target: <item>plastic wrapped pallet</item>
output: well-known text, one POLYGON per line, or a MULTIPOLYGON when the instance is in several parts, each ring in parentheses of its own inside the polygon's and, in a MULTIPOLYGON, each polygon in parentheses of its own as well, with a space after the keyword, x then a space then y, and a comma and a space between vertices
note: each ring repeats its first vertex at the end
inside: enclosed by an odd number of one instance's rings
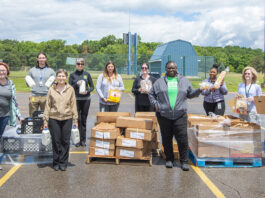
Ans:
POLYGON ((261 145, 261 130, 260 126, 253 123, 235 121, 237 122, 226 122, 222 121, 213 123, 214 122, 203 122, 199 123, 199 121, 193 122, 190 123, 188 130, 189 145, 193 153, 198 157, 213 157, 232 158, 261 157, 262 146, 261 145))

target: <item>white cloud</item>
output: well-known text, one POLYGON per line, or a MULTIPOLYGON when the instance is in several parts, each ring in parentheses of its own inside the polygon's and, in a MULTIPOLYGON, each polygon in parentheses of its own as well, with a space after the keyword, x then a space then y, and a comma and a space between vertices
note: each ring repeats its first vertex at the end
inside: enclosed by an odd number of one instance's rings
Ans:
POLYGON ((105 36, 112 34, 121 39, 123 33, 128 31, 128 25, 129 19, 128 10, 131 9, 131 33, 137 32, 141 37, 143 41, 166 42, 172 40, 181 39, 189 41, 196 45, 209 46, 214 46, 237 45, 256 48, 264 48, 264 2, 259 0, 252 1, 244 0, 226 0, 220 1, 204 0, 200 1, 188 0, 184 1, 168 0, 167 2, 160 0, 148 0, 144 1, 140 0, 104 0, 106 1, 84 0, 77 1, 71 0, 38 0, 40 1, 26 0, 22 1, 18 0, 0 0, 0 39, 6 39, 29 40, 38 42, 53 39, 60 39, 67 40, 68 44, 76 43, 80 43, 84 40, 97 40, 105 36))

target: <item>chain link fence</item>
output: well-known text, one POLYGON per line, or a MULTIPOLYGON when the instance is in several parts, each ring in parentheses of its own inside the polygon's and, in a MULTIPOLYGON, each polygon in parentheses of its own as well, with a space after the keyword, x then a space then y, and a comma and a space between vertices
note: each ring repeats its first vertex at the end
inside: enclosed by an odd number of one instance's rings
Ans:
MULTIPOLYGON (((60 68, 64 68, 69 72, 75 71, 75 64, 76 58, 85 58, 85 70, 95 74, 101 73, 104 69, 106 62, 110 60, 115 63, 117 69, 119 74, 128 74, 128 54, 81 54, 59 53, 46 53, 50 67, 56 71, 60 68)), ((151 71, 160 73, 161 74, 165 72, 165 62, 172 60, 177 62, 179 72, 186 76, 198 77, 196 78, 202 79, 207 78, 210 69, 212 65, 216 63, 216 58, 212 56, 202 56, 192 57, 175 55, 163 57, 159 57, 155 65, 150 61, 151 55, 140 54, 137 58, 137 64, 136 69, 133 61, 131 63, 131 74, 136 75, 140 73, 141 69, 141 64, 145 62, 149 63, 151 71), (196 70, 196 72, 192 71, 194 75, 186 75, 192 70, 196 70), (191 67, 190 59, 194 60, 191 67), (158 60, 166 60, 163 62, 158 60)), ((38 52, 34 53, 30 53, 16 54, 9 52, 0 52, 0 61, 7 63, 10 67, 11 71, 27 71, 36 65, 36 57, 38 52)), ((132 56, 131 61, 135 58, 132 56)))

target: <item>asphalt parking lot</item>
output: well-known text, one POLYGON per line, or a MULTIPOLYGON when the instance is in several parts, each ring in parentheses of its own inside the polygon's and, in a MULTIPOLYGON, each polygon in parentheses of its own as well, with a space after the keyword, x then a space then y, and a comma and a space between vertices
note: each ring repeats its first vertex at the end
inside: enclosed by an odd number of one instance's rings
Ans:
MULTIPOLYGON (((69 166, 66 172, 59 171, 55 172, 50 165, 39 165, 35 164, 27 165, 14 164, 16 165, 6 164, 2 165, 3 169, 0 173, 0 197, 52 197, 56 198, 65 197, 126 197, 153 197, 151 198, 162 197, 168 198, 173 197, 231 197, 260 198, 265 197, 265 168, 199 168, 192 166, 189 172, 183 172, 178 166, 171 169, 165 169, 164 162, 160 157, 153 158, 153 167, 141 166, 106 164, 85 164, 88 147, 71 148, 70 161, 69 166)), ((93 126, 99 108, 97 95, 93 93, 87 122, 88 126, 87 137, 90 138, 90 130, 93 126)), ((131 94, 125 93, 122 98, 119 111, 134 113, 134 99, 131 94)), ((195 99, 189 100, 188 109, 188 113, 204 114, 201 97, 195 99)), ((28 93, 18 93, 17 96, 21 112, 25 118, 28 116, 28 93)), ((226 96, 226 101, 233 97, 233 93, 226 96)), ((265 127, 265 119, 262 115, 262 126, 265 127)), ((228 105, 226 114, 231 114, 228 105)), ((87 144, 90 142, 88 138, 87 144)))

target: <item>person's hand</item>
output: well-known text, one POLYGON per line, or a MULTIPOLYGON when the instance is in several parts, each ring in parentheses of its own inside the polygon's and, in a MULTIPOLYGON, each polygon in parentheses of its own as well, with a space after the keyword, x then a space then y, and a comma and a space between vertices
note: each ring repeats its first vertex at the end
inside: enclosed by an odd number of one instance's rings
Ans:
POLYGON ((104 102, 108 102, 108 101, 106 98, 102 98, 102 99, 104 102))
POLYGON ((21 116, 19 121, 22 126, 22 123, 24 119, 23 116, 22 118, 21 116))
POLYGON ((137 90, 141 93, 143 92, 143 89, 141 87, 137 90))
POLYGON ((48 123, 45 122, 43 126, 43 127, 48 129, 48 123))
POLYGON ((83 92, 80 93, 78 94, 85 95, 87 94, 87 91, 83 92))
POLYGON ((220 84, 220 86, 222 86, 224 82, 224 79, 223 79, 220 84))
POLYGON ((251 97, 247 98, 247 101, 251 102, 254 101, 254 97, 251 97))
POLYGON ((240 96, 237 92, 235 97, 238 98, 236 99, 240 98, 240 96))
POLYGON ((79 85, 80 86, 82 82, 82 80, 78 80, 80 81, 77 81, 77 85, 79 85))
POLYGON ((76 122, 74 122, 73 127, 74 125, 77 129, 78 127, 78 123, 76 122))
POLYGON ((156 106, 155 107, 156 112, 159 112, 159 108, 160 107, 156 106))

